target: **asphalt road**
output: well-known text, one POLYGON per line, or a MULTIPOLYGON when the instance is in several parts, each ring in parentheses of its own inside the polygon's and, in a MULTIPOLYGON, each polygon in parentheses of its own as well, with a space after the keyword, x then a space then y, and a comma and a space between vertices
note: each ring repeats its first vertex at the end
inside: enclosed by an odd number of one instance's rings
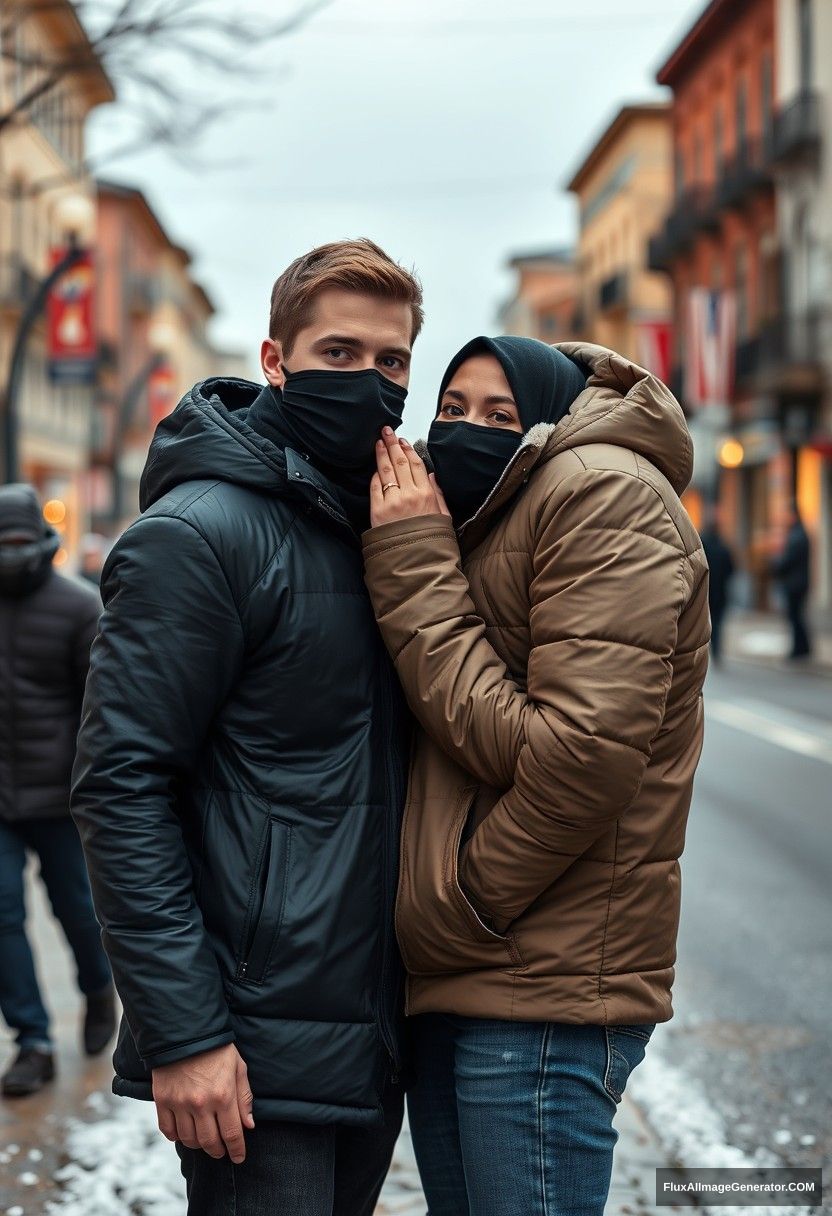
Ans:
POLYGON ((675 995, 676 1019, 657 1034, 653 1044, 667 1062, 682 1070, 723 1120, 727 1141, 752 1155, 762 1147, 791 1165, 819 1165, 832 1161, 832 1032, 829 1025, 832 1000, 832 680, 803 672, 730 664, 710 675, 706 692, 706 742, 697 780, 683 865, 683 905, 675 995))

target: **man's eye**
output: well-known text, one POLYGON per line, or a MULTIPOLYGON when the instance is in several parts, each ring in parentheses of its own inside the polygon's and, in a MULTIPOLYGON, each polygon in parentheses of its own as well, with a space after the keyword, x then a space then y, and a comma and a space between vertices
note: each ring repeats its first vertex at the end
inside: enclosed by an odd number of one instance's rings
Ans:
POLYGON ((382 364, 387 368, 391 370, 401 370, 404 366, 403 360, 394 356, 386 356, 381 359, 382 364))
POLYGON ((337 358, 342 355, 346 355, 348 352, 343 348, 330 348, 325 352, 329 357, 337 358))

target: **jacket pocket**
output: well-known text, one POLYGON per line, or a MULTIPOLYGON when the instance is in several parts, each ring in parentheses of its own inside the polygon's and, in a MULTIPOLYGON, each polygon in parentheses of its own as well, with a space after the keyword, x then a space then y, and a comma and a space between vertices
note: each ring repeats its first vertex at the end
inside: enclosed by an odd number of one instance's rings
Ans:
POLYGON ((236 979, 260 985, 266 977, 283 924, 291 856, 292 825, 274 817, 269 817, 264 832, 255 873, 243 937, 243 947, 236 971, 236 979))
POLYGON ((476 940, 486 943, 500 943, 507 951, 512 961, 516 966, 521 967, 525 965, 512 933, 500 934, 488 926, 469 900, 461 886, 459 878, 459 858, 463 831, 476 797, 476 790, 462 799, 453 823, 445 858, 446 889, 467 925, 470 933, 476 940))

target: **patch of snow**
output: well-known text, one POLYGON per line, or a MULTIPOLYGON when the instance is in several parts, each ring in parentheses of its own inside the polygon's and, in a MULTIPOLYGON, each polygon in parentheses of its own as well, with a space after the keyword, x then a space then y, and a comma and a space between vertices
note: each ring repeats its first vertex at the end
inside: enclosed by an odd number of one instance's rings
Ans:
POLYGON ((34 1186, 38 1184, 39 1178, 37 1174, 28 1171, 21 1173, 18 1177, 18 1182, 24 1186, 34 1186))
MULTIPOLYGON (((783 1162, 768 1150, 760 1148, 751 1156, 728 1142, 725 1125, 698 1082, 662 1056, 660 1050, 647 1051, 645 1058, 629 1079, 628 1090, 641 1108, 672 1162, 688 1168, 758 1168, 762 1166, 782 1166, 783 1162)), ((807 1210, 777 1205, 754 1207, 755 1216, 799 1216, 807 1210)), ((736 1208, 710 1206, 698 1210, 711 1216, 736 1216, 736 1208)))
MULTIPOLYGON (((129 1216, 138 1211, 144 1216, 181 1216, 185 1209, 185 1188, 174 1146, 158 1132, 154 1104, 122 1099, 108 1108, 107 1116, 96 1122, 72 1121, 67 1129, 66 1150, 72 1161, 54 1175, 62 1188, 61 1198, 47 1204, 47 1212, 56 1216, 129 1216)), ((87 1102, 96 1113, 103 1114, 102 1102, 87 1102)))

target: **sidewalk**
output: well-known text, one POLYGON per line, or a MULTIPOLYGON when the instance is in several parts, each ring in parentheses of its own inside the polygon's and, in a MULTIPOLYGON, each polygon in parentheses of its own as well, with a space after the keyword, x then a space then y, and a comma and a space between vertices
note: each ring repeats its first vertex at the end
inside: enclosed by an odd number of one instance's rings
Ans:
POLYGON ((813 654, 810 660, 794 662, 787 659, 792 638, 786 621, 772 613, 755 613, 742 610, 729 610, 724 624, 724 648, 726 657, 776 667, 788 665, 791 670, 808 672, 821 675, 832 675, 832 628, 828 622, 815 621, 812 626, 813 654))
MULTIPOLYGON (((108 1053, 96 1061, 85 1060, 78 1047, 79 998, 73 987, 69 957, 45 903, 42 891, 29 875, 29 888, 33 938, 59 1044, 57 1084, 33 1098, 12 1102, 0 1100, 0 1216, 183 1216, 184 1193, 176 1156, 157 1131, 152 1105, 113 1098, 110 1093, 111 1067, 108 1053)), ((636 1105, 625 1097, 616 1120, 620 1137, 607 1216, 643 1216, 654 1212, 655 1165, 666 1163, 657 1141, 636 1105)), ((409 1135, 402 1135, 376 1216, 424 1216, 425 1209, 409 1135)), ((0 1031, 0 1059, 4 1063, 11 1051, 10 1038, 0 1031)))

